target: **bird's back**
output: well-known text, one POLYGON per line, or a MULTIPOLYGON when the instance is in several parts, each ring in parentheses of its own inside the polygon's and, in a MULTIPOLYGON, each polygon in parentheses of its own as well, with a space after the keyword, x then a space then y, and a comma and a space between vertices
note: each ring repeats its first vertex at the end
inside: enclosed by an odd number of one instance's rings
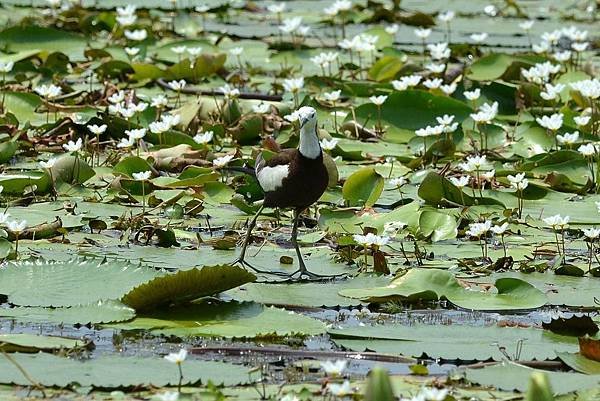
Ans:
POLYGON ((314 159, 306 158, 296 149, 284 149, 266 161, 261 152, 256 160, 255 167, 257 179, 265 194, 264 205, 268 207, 291 208, 305 208, 316 202, 328 187, 329 177, 327 169, 323 162, 323 154, 314 159))

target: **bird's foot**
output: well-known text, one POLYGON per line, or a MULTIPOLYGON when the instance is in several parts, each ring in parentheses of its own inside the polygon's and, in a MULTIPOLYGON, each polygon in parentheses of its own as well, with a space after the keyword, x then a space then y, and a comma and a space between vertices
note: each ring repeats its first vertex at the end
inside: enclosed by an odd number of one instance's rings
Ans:
POLYGON ((343 278, 348 277, 346 273, 337 274, 329 275, 325 275, 314 273, 309 271, 305 268, 300 268, 292 273, 286 273, 287 281, 293 282, 304 281, 316 282, 321 281, 330 281, 339 278, 343 278))
POLYGON ((249 269, 257 273, 261 274, 274 275, 278 276, 287 277, 288 275, 287 273, 283 272, 279 272, 263 270, 256 267, 251 264, 244 259, 242 258, 237 258, 236 260, 231 263, 231 265, 239 265, 247 269, 249 269))

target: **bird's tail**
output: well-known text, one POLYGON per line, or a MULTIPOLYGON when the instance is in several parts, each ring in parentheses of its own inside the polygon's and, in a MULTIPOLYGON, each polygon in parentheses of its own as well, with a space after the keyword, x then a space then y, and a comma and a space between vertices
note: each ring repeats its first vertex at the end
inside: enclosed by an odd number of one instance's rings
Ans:
POLYGON ((238 172, 250 175, 254 177, 256 177, 256 173, 255 169, 250 167, 244 166, 226 166, 219 168, 222 170, 238 172))

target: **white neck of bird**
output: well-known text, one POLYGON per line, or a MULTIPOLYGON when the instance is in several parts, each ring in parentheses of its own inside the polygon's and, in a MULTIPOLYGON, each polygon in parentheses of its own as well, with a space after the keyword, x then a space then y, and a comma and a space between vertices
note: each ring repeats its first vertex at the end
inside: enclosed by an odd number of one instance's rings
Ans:
POLYGON ((320 144, 319 139, 316 132, 316 126, 310 123, 302 127, 300 133, 299 147, 299 151, 303 156, 307 158, 314 159, 318 158, 321 154, 321 148, 320 144))

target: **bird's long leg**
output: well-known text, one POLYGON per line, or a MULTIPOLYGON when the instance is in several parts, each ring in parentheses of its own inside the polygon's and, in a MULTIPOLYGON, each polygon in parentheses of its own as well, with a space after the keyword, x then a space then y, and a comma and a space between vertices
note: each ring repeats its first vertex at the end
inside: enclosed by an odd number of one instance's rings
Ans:
POLYGON ((310 272, 306 267, 303 257, 301 253, 297 239, 300 215, 303 209, 294 209, 293 226, 291 236, 291 241, 295 249, 297 256, 299 265, 299 269, 295 272, 290 274, 289 277, 292 278, 297 274, 299 279, 301 279, 305 277, 309 279, 309 280, 330 279, 337 277, 345 276, 345 274, 331 275, 322 275, 310 272))
POLYGON ((261 213, 264 208, 262 204, 250 222, 248 226, 240 254, 239 257, 231 264, 239 264, 243 266, 247 267, 258 273, 281 275, 283 275, 277 272, 271 272, 259 269, 255 267, 251 264, 245 260, 246 253, 247 249, 252 234, 252 230, 256 227, 257 220, 261 213))

